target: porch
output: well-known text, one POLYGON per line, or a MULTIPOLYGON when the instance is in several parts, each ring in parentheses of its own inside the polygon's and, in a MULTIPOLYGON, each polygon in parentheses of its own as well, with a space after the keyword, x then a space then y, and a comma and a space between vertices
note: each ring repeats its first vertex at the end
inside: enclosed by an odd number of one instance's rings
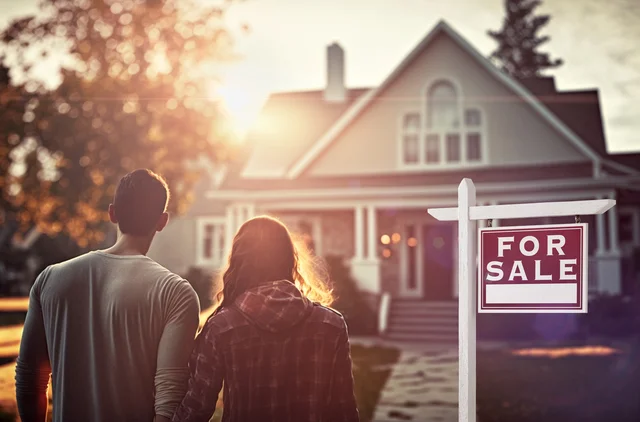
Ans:
MULTIPOLYGON (((292 231, 311 239, 316 255, 338 255, 348 260, 354 277, 363 292, 376 296, 386 293, 395 298, 431 301, 454 301, 457 297, 457 232, 455 224, 438 222, 426 213, 426 208, 454 206, 455 197, 450 195, 430 198, 414 198, 404 197, 384 199, 348 200, 312 200, 234 204, 228 206, 225 222, 225 249, 229 251, 232 235, 243 221, 258 214, 269 214, 279 217, 292 231)), ((604 215, 582 217, 582 221, 589 224, 589 253, 590 257, 589 288, 592 293, 622 294, 629 289, 628 275, 634 271, 632 256, 640 245, 640 207, 619 205, 604 215)), ((498 199, 479 198, 480 204, 490 204, 579 199, 615 198, 615 192, 591 194, 560 192, 522 195, 511 194, 495 195, 498 199)), ((493 226, 504 226, 571 223, 574 219, 558 218, 493 221, 493 226)), ((478 226, 488 224, 482 220, 478 226)))

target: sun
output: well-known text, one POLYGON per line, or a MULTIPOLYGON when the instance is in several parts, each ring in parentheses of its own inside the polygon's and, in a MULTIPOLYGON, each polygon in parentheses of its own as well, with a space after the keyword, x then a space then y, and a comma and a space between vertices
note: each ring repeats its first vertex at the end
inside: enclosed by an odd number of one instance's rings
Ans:
POLYGON ((212 82, 209 87, 209 97, 215 100, 219 100, 225 113, 227 114, 232 129, 240 138, 244 138, 254 125, 259 113, 263 99, 261 95, 254 91, 236 84, 212 82))

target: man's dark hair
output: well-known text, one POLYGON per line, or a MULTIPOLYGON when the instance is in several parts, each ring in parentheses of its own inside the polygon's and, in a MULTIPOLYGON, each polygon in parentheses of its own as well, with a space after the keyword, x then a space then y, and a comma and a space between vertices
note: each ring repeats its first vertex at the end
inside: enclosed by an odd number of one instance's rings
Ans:
POLYGON ((120 181, 115 193, 113 205, 120 230, 123 234, 142 236, 151 234, 154 230, 160 216, 165 212, 169 199, 169 190, 165 181, 162 177, 147 169, 138 169, 124 176, 120 181))

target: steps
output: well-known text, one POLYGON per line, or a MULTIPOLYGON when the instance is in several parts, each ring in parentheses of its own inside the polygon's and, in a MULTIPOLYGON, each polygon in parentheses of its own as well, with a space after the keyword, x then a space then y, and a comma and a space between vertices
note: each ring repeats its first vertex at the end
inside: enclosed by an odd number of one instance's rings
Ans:
POLYGON ((387 332, 383 335, 387 340, 401 342, 412 342, 454 345, 458 340, 458 306, 457 301, 439 302, 399 299, 395 298, 391 301, 387 332))

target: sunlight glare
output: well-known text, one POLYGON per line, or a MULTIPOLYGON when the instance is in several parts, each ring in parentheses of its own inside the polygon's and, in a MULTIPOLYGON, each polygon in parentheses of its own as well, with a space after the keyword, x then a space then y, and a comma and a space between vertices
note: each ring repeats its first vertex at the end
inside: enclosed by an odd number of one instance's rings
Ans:
POLYGON ((547 348, 533 348, 516 350, 512 351, 512 355, 523 356, 531 356, 540 357, 559 358, 573 355, 576 356, 605 356, 620 353, 619 350, 604 346, 584 346, 580 347, 547 348))
POLYGON ((261 105, 261 100, 258 95, 248 89, 228 84, 212 83, 209 89, 209 98, 216 100, 220 100, 224 109, 231 121, 231 125, 235 134, 242 138, 245 136, 255 123, 259 113, 261 105))

